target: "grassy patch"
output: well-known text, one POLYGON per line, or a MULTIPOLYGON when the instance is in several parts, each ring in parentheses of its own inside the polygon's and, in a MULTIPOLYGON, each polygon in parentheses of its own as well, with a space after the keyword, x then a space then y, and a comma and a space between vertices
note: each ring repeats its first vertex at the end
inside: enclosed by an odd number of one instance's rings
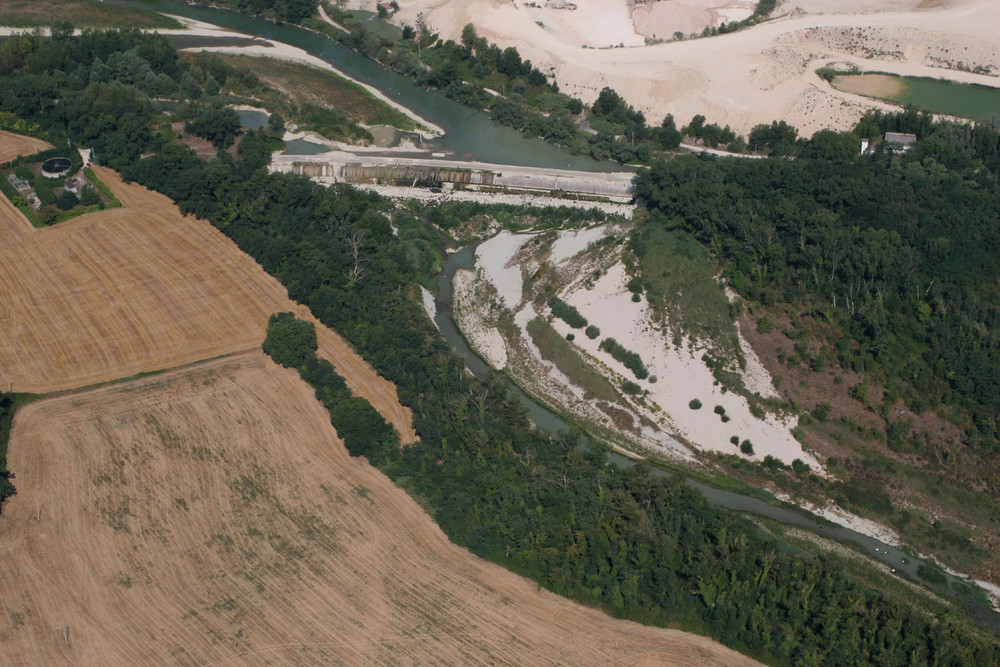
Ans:
POLYGON ((618 402, 618 393, 609 380, 593 369, 549 323, 540 318, 536 318, 527 323, 527 331, 545 359, 553 362, 560 371, 594 397, 611 402, 618 402))
POLYGON ((650 306, 668 316, 672 329, 697 339, 711 341, 720 353, 735 359, 738 345, 731 307, 723 289, 716 278, 717 266, 700 244, 686 233, 666 230, 656 225, 646 225, 633 248, 637 255, 643 283, 650 306))
POLYGON ((78 27, 113 28, 183 28, 181 24, 175 20, 146 9, 107 5, 96 0, 0 0, 0 25, 18 27, 28 27, 47 26, 60 22, 67 21, 78 27))
POLYGON ((339 111, 352 123, 362 123, 368 125, 390 125, 403 130, 417 130, 417 124, 405 114, 378 99, 362 87, 330 72, 303 64, 280 61, 275 59, 235 55, 222 55, 223 60, 239 70, 252 71, 260 81, 274 90, 254 93, 260 94, 262 105, 269 109, 278 112, 299 123, 301 110, 309 105, 339 111))

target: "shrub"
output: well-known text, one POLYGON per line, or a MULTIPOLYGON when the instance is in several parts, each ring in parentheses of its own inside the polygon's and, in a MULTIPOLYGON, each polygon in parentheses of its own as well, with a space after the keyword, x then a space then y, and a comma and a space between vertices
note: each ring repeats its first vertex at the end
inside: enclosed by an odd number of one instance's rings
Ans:
POLYGON ((641 387, 637 384, 629 380, 625 380, 622 386, 622 389, 625 393, 630 394, 637 394, 641 392, 641 387))
POLYGON ((757 322, 757 331, 761 334, 766 334, 772 331, 776 328, 776 325, 772 319, 767 315, 763 315, 757 322))
POLYGON ((700 400, 696 398, 689 401, 689 408, 693 410, 697 410, 701 408, 702 404, 700 400))
POLYGON ((751 441, 747 440, 743 440, 740 446, 740 451, 744 454, 751 456, 755 453, 751 441))
POLYGON ((314 325, 310 322, 297 320, 291 312, 284 312, 271 315, 269 319, 265 340, 262 346, 264 352, 271 356, 276 363, 288 367, 301 367, 310 359, 314 357, 314 353, 317 348, 317 339, 314 325))
POLYGON ((819 422, 824 422, 829 418, 832 407, 829 402, 820 402, 811 412, 812 416, 819 422))
POLYGON ((571 327, 575 329, 586 327, 588 323, 586 319, 579 312, 576 308, 557 297, 553 296, 548 301, 548 305, 552 311, 553 315, 564 321, 571 327))
POLYGON ((95 188, 90 185, 84 185, 81 190, 81 196, 80 201, 83 206, 88 206, 95 205, 101 202, 100 198, 95 188))
POLYGON ((58 208, 64 211, 67 211, 75 207, 79 201, 73 193, 65 190, 56 198, 56 204, 58 208))
POLYGON ((599 349, 609 352, 613 358, 622 363, 633 372, 637 379, 645 379, 648 375, 648 370, 637 353, 628 350, 622 346, 613 338, 609 337, 600 342, 599 349))
POLYGON ((810 466, 802 461, 801 459, 797 458, 793 460, 791 467, 793 471, 797 475, 803 475, 807 474, 810 470, 810 466))
POLYGON ((740 441, 738 436, 735 435, 730 438, 730 442, 734 445, 739 446, 740 441))
POLYGON ((775 471, 780 469, 784 469, 788 467, 783 462, 776 458, 770 455, 766 455, 763 461, 763 465, 770 470, 775 471))
POLYGON ((638 293, 633 293, 632 297, 631 298, 632 302, 633 302, 637 303, 641 301, 641 295, 638 293))
POLYGON ((594 325, 590 325, 585 328, 585 333, 588 338, 592 340, 596 339, 600 334, 600 329, 594 325))
POLYGON ((565 339, 566 337, 566 340, 571 342, 575 339, 575 335, 572 333, 567 333, 565 339))
POLYGON ((722 415, 724 415, 726 411, 724 407, 720 405, 716 405, 713 411, 717 414, 722 415))
POLYGON ((43 177, 39 177, 34 183, 35 192, 43 207, 56 204, 57 199, 48 182, 45 181, 43 177))

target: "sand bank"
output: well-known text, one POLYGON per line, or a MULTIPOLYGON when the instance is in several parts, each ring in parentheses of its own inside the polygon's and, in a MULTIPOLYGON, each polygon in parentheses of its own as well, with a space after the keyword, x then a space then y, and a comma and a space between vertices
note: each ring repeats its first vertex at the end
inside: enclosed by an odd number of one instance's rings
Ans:
MULTIPOLYGON (((618 262, 594 282, 592 289, 576 289, 562 297, 602 332, 594 341, 582 335, 574 341, 579 347, 617 372, 621 377, 637 383, 647 392, 646 402, 653 406, 651 415, 666 428, 699 449, 716 451, 728 454, 740 454, 740 449, 729 440, 733 437, 752 441, 754 453, 750 458, 760 461, 768 454, 788 464, 799 458, 816 468, 822 467, 789 433, 797 420, 785 420, 769 415, 763 420, 752 416, 746 399, 718 386, 711 371, 701 359, 703 350, 671 345, 670 330, 658 328, 646 302, 634 303, 626 286, 628 278, 624 265, 618 262), (650 378, 640 380, 628 369, 599 348, 600 340, 611 336, 624 347, 639 354, 649 371, 650 378), (722 406, 729 421, 723 422, 721 416, 713 411, 717 406, 722 406), (695 399, 701 402, 701 409, 691 409, 688 404, 695 399)), ((571 332, 570 327, 559 319, 552 323, 564 335, 571 332)), ((770 384, 761 377, 756 384, 770 384)), ((755 371, 767 376, 762 366, 755 371)))

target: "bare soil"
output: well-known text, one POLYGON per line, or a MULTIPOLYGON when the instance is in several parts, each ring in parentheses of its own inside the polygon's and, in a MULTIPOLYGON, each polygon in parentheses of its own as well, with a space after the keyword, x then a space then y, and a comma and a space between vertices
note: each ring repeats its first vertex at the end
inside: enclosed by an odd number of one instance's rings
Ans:
MULTIPOLYGON (((380 376, 337 333, 319 324, 306 308, 290 300, 283 286, 207 221, 183 215, 169 199, 136 184, 125 184, 114 171, 98 167, 95 171, 120 199, 124 207, 86 215, 37 231, 5 197, 0 197, 0 378, 0 391, 43 393, 71 389, 259 347, 264 338, 268 316, 281 310, 316 323, 321 355, 332 362, 353 393, 363 396, 398 430, 404 443, 416 440, 410 410, 400 404, 394 385, 380 376)), ((30 147, 32 140, 24 138, 22 149, 30 147)))
POLYGON ((536 585, 453 545, 416 502, 363 460, 350 458, 310 388, 292 370, 279 368, 257 350, 155 376, 49 398, 26 406, 16 416, 9 452, 10 467, 17 476, 20 493, 7 502, 0 523, 0 633, 6 665, 404 664, 627 664, 748 665, 754 662, 701 636, 624 622, 539 589, 536 585))

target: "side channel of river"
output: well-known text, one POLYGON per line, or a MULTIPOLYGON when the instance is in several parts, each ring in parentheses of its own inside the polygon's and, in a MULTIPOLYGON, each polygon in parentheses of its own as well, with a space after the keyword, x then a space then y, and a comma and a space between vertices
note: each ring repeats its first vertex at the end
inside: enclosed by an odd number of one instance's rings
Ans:
MULTIPOLYGON (((422 88, 403 76, 384 68, 375 62, 340 46, 326 36, 297 26, 280 24, 213 8, 190 5, 169 0, 111 0, 109 4, 143 7, 151 10, 190 18, 254 37, 261 37, 297 47, 329 63, 352 78, 375 87, 392 100, 410 109, 444 129, 445 136, 424 143, 435 150, 452 151, 455 159, 464 159, 501 164, 598 172, 627 170, 621 165, 572 154, 538 139, 529 139, 510 128, 494 125, 486 113, 468 108, 440 93, 422 88)), ((219 38, 198 38, 186 36, 180 39, 185 46, 215 44, 219 38)))
MULTIPOLYGON (((910 555, 895 547, 842 526, 819 520, 805 511, 782 504, 771 504, 760 499, 715 488, 688 478, 684 482, 703 493, 709 503, 732 510, 761 516, 781 523, 806 529, 826 538, 854 545, 870 557, 879 560, 897 572, 968 608, 976 618, 996 632, 1000 632, 1000 614, 978 600, 958 592, 954 587, 954 583, 965 584, 964 580, 945 573, 947 584, 940 586, 928 583, 919 578, 918 569, 921 565, 933 565, 910 555)), ((435 321, 443 336, 464 359, 471 372, 478 377, 483 377, 492 370, 471 348, 452 319, 453 277, 459 269, 474 269, 477 243, 448 256, 437 280, 436 314, 435 321)), ((512 386, 512 394, 522 402, 530 418, 543 431, 554 434, 569 429, 571 424, 525 394, 517 386, 512 386)), ((626 467, 636 465, 635 461, 611 451, 608 460, 615 465, 626 467)), ((652 474, 659 476, 670 476, 674 474, 653 465, 652 474)))

